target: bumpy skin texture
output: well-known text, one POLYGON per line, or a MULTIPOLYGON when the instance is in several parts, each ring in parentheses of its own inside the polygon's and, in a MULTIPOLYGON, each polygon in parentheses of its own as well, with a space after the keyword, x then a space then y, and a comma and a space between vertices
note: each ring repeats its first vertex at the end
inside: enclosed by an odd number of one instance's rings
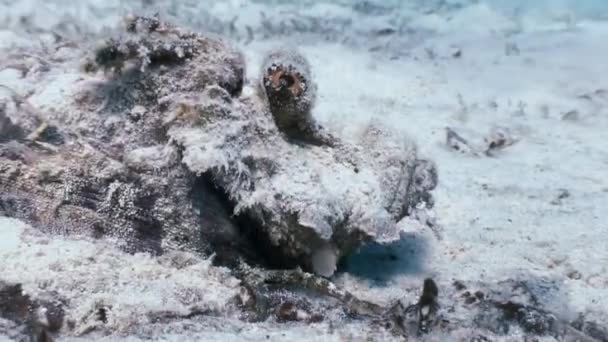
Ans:
POLYGON ((289 139, 285 139, 272 114, 266 110, 264 99, 253 98, 230 101, 226 94, 213 98, 212 93, 222 93, 220 88, 207 88, 202 100, 183 98, 174 104, 187 114, 179 117, 196 118, 178 121, 167 133, 183 149, 183 162, 194 172, 208 172, 214 176, 214 181, 236 202, 236 211, 253 219, 272 245, 280 249, 283 255, 292 259, 307 269, 315 269, 312 260, 317 250, 334 249, 335 259, 347 254, 366 240, 391 241, 400 238, 396 223, 418 205, 421 191, 426 194, 435 187, 437 182, 422 180, 414 185, 415 176, 426 177, 422 169, 434 169, 432 164, 418 159, 414 144, 378 127, 370 127, 370 132, 362 137, 360 146, 341 142, 331 146, 308 144, 295 144, 289 139))
POLYGON ((84 157, 78 147, 60 147, 57 152, 48 152, 35 145, 14 143, 0 146, 0 215, 21 218, 49 232, 64 234, 84 234, 94 237, 111 236, 120 238, 126 250, 134 252, 143 251, 159 254, 167 247, 173 248, 188 245, 189 249, 201 245, 199 229, 200 216, 194 212, 189 197, 193 187, 191 173, 177 165, 163 175, 138 174, 130 171, 121 163, 99 153, 89 153, 84 157))
POLYGON ((315 86, 306 60, 299 53, 270 52, 261 76, 264 92, 250 97, 241 96, 245 68, 242 55, 222 42, 163 23, 156 18, 127 17, 125 34, 96 48, 95 54, 84 67, 87 71, 105 70, 105 79, 85 78, 76 84, 79 90, 73 101, 50 111, 45 120, 57 128, 64 141, 46 154, 36 141, 17 141, 18 148, 7 146, 9 155, 19 149, 33 158, 0 156, 6 160, 0 183, 4 213, 59 230, 77 230, 87 226, 90 234, 119 236, 137 249, 161 253, 165 247, 203 248, 216 238, 224 242, 239 234, 231 225, 225 225, 228 232, 206 226, 208 209, 192 201, 201 189, 196 187, 198 175, 209 176, 235 207, 235 213, 247 217, 257 239, 294 265, 330 276, 338 259, 367 240, 390 241, 400 238, 396 223, 424 200, 429 200, 437 179, 427 180, 427 174, 435 174, 434 165, 418 158, 415 144, 381 127, 370 126, 358 144, 345 143, 325 132, 312 118, 315 86), (41 171, 41 164, 51 171, 41 171))
POLYGON ((3 105, 0 112, 1 130, 15 133, 2 136, 0 147, 0 215, 20 218, 46 231, 58 233, 78 233, 95 237, 110 236, 118 238, 130 252, 144 251, 158 254, 167 248, 180 248, 212 253, 213 233, 202 239, 201 227, 207 227, 215 233, 218 221, 224 229, 219 234, 222 239, 236 229, 228 214, 215 210, 205 210, 220 205, 210 192, 198 188, 197 176, 181 164, 178 147, 170 144, 166 135, 166 110, 175 92, 185 96, 199 96, 207 86, 214 85, 234 95, 240 93, 243 83, 244 63, 240 54, 219 41, 211 39, 161 23, 157 18, 128 18, 126 37, 120 40, 111 39, 97 49, 85 69, 105 69, 105 80, 85 75, 73 85, 73 99, 44 112, 34 112, 22 103, 15 106, 3 105), (41 122, 52 123, 64 140, 57 143, 45 138, 45 134, 28 139, 41 122), (195 70, 185 67, 189 63, 201 66, 195 70))
POLYGON ((338 141, 316 123, 311 113, 316 97, 316 84, 314 83, 310 65, 303 55, 296 51, 286 50, 275 50, 268 53, 262 65, 260 87, 262 96, 266 99, 269 110, 277 127, 290 142, 317 145, 335 145, 338 141))

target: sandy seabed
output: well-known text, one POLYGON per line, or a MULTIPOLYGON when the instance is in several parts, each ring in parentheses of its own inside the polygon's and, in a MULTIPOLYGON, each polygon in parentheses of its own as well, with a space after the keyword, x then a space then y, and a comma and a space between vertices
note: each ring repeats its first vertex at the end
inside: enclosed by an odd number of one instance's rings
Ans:
MULTIPOLYGON (((284 2, 210 1, 203 5, 193 1, 83 1, 70 5, 65 1, 0 1, 0 48, 31 47, 34 51, 49 38, 49 29, 68 36, 96 39, 129 11, 159 12, 175 22, 232 39, 246 55, 249 75, 255 78, 264 53, 277 45, 295 45, 309 58, 320 90, 313 116, 344 139, 349 139, 372 120, 389 125, 416 140, 421 151, 437 163, 440 182, 435 192, 436 205, 433 213, 440 225, 434 232, 413 221, 403 221, 403 239, 389 246, 366 246, 346 262, 345 271, 332 280, 361 297, 377 303, 415 302, 423 279, 432 276, 440 287, 450 287, 454 280, 488 283, 509 279, 537 280, 552 287, 542 299, 547 307, 569 320, 582 313, 608 326, 608 114, 607 6, 560 1, 552 5, 516 10, 513 4, 455 1, 433 8, 434 4, 387 2, 306 2, 296 6, 284 2), (496 130, 507 133, 513 144, 490 155, 484 154, 488 137, 496 130), (456 151, 446 144, 446 127, 468 141, 467 148, 456 151)), ((22 283, 25 291, 34 295, 43 284, 69 295, 86 297, 73 310, 84 310, 93 301, 111 297, 117 305, 130 308, 128 317, 116 317, 116 329, 157 309, 183 310, 182 289, 197 293, 204 304, 222 307, 237 290, 236 281, 224 269, 216 269, 204 260, 177 271, 146 255, 125 255, 109 243, 42 237, 21 222, 0 218, 0 280, 22 283), (202 281, 192 281, 192 272, 205 275, 202 281), (128 294, 134 291, 147 295, 135 298, 128 294)), ((171 340, 255 340, 269 338, 277 340, 356 340, 367 336, 357 321, 336 329, 323 325, 276 325, 268 322, 251 325, 231 319, 211 319, 200 322, 172 323, 172 327, 150 326, 144 335, 171 340)), ((0 83, 22 93, 31 93, 30 102, 42 109, 52 107, 70 76, 50 70, 42 80, 24 76, 1 60, 0 83)), ((138 340, 137 335, 123 340, 138 340)))

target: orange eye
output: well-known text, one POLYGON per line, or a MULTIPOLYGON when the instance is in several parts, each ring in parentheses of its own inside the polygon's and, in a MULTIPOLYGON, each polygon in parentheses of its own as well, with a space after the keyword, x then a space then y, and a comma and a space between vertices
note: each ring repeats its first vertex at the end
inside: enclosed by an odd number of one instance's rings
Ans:
POLYGON ((302 95, 306 90, 306 84, 304 79, 302 75, 294 70, 287 71, 281 66, 273 66, 273 68, 268 68, 268 73, 267 77, 269 82, 266 82, 266 85, 271 87, 271 90, 277 92, 286 89, 295 97, 302 95))

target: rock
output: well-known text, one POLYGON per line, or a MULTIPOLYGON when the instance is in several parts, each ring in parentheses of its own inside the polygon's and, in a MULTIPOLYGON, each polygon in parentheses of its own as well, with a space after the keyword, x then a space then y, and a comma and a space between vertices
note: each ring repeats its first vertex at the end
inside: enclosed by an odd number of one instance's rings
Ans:
POLYGON ((553 315, 543 310, 528 306, 515 303, 510 301, 505 303, 499 303, 498 306, 503 312, 506 319, 516 321, 525 331, 539 335, 546 335, 553 334, 557 327, 557 318, 553 315))
POLYGON ((580 315, 572 324, 573 327, 584 334, 592 338, 603 342, 608 341, 608 328, 599 324, 595 322, 589 321, 585 319, 584 315, 580 315))
POLYGON ((496 127, 491 130, 489 135, 484 139, 485 145, 485 151, 484 151, 487 156, 493 156, 499 151, 505 148, 514 144, 518 141, 513 135, 509 129, 502 127, 496 127))
POLYGON ((484 155, 491 157, 496 155, 496 153, 514 144, 518 141, 513 135, 509 129, 502 127, 494 127, 487 136, 483 137, 483 144, 480 146, 475 146, 456 132, 453 128, 446 127, 446 145, 453 150, 461 153, 475 156, 484 155))
POLYGON ((580 119, 580 113, 576 110, 572 110, 563 114, 561 119, 564 121, 569 121, 573 122, 581 120, 580 119))
POLYGON ((459 135, 456 131, 449 127, 446 127, 446 144, 449 148, 453 150, 464 154, 477 155, 476 149, 464 138, 459 135))
POLYGON ((582 278, 582 276, 580 272, 576 270, 571 270, 573 271, 568 272, 567 277, 574 280, 578 280, 582 278))
POLYGON ((553 205, 561 205, 563 201, 561 201, 568 198, 571 196, 569 191, 566 189, 559 189, 556 198, 551 201, 550 203, 553 205))

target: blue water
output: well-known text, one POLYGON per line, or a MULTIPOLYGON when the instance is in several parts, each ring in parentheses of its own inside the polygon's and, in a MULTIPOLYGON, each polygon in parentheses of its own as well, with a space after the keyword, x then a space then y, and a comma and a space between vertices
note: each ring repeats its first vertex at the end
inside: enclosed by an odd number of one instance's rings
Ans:
POLYGON ((604 19, 608 19, 608 0, 305 0, 301 1, 283 0, 253 0, 253 2, 271 5, 299 4, 303 7, 309 6, 315 3, 327 3, 338 4, 344 6, 362 6, 359 4, 369 4, 371 8, 377 6, 396 10, 407 7, 411 8, 419 6, 427 9, 438 8, 460 8, 477 4, 484 3, 494 9, 506 14, 512 14, 533 12, 544 13, 549 16, 558 13, 566 14, 567 13, 581 18, 604 19))

